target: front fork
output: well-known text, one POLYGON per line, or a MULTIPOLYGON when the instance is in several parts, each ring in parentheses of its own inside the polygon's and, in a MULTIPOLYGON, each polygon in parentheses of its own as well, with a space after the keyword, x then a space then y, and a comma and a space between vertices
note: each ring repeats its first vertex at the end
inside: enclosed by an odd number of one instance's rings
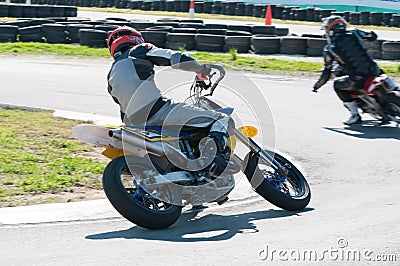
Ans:
POLYGON ((274 169, 276 174, 277 174, 281 177, 286 177, 289 171, 288 167, 282 165, 277 161, 267 152, 262 149, 250 138, 244 135, 240 130, 236 129, 235 128, 234 134, 235 132, 235 137, 239 140, 255 154, 258 154, 261 160, 267 163, 274 169))
MULTIPOLYGON (((260 157, 260 159, 269 164, 275 171, 275 173, 284 178, 287 176, 290 169, 288 166, 283 166, 278 162, 269 154, 258 146, 252 139, 246 136, 242 133, 235 127, 234 133, 236 138, 239 140, 255 154, 258 154, 260 157)), ((212 103, 220 108, 222 108, 217 104, 210 100, 205 97, 198 97, 196 102, 196 106, 208 110, 214 110, 218 108, 214 107, 214 108, 209 104, 212 103)), ((242 161, 241 159, 236 156, 236 159, 242 161)))

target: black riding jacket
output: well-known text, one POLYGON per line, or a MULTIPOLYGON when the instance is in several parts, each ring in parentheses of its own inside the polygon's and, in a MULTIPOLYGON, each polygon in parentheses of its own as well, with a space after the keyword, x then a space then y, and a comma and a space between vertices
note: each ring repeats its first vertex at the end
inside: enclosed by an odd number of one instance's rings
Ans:
POLYGON ((325 65, 321 75, 314 88, 319 88, 325 84, 331 77, 331 70, 335 63, 339 64, 342 68, 344 74, 348 75, 351 80, 356 82, 369 77, 379 75, 381 71, 377 64, 373 60, 367 52, 367 48, 362 40, 372 41, 376 40, 377 36, 373 31, 368 33, 357 29, 355 30, 338 32, 333 35, 331 42, 324 47, 324 57, 325 65))

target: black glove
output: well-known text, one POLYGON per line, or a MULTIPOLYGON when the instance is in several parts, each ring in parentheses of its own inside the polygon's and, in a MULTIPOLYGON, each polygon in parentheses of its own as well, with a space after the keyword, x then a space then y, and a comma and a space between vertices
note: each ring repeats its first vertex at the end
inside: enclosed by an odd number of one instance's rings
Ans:
POLYGON ((321 87, 330 79, 331 73, 331 67, 325 67, 318 81, 314 84, 313 91, 313 92, 317 92, 317 90, 321 87))

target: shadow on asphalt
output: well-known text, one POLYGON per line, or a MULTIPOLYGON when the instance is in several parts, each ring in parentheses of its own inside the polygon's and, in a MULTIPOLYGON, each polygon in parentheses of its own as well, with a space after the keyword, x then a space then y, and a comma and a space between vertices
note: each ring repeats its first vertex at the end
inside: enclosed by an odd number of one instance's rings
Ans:
POLYGON ((280 210, 266 210, 242 214, 226 215, 208 214, 201 217, 196 217, 199 212, 183 212, 179 220, 169 228, 160 230, 150 230, 135 226, 128 229, 85 236, 86 239, 97 240, 114 239, 118 238, 131 239, 160 240, 162 241, 181 242, 221 241, 229 239, 238 234, 258 233, 259 231, 253 222, 255 221, 294 216, 298 216, 302 213, 315 210, 312 208, 306 208, 299 212, 280 210))
POLYGON ((324 129, 349 136, 358 138, 367 139, 395 139, 400 140, 400 128, 393 124, 380 126, 377 121, 364 121, 363 124, 359 125, 346 126, 343 128, 337 128, 323 127, 324 129))

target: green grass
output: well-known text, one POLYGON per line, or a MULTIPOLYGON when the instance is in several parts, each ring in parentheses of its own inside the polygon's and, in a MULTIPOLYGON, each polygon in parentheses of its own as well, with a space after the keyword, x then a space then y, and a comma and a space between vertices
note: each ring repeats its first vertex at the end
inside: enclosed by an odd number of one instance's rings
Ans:
POLYGON ((108 57, 110 56, 109 52, 107 48, 93 48, 85 46, 76 45, 70 44, 58 44, 36 43, 18 43, 0 43, 0 54, 10 54, 33 55, 46 55, 63 56, 67 56, 85 58, 93 58, 108 57))
POLYGON ((323 63, 313 63, 307 62, 289 61, 275 58, 242 56, 237 55, 234 61, 231 55, 219 54, 211 54, 204 52, 194 52, 196 53, 191 53, 191 55, 204 63, 215 63, 222 64, 228 68, 243 71, 248 71, 258 73, 270 73, 271 71, 288 72, 320 72, 323 63))
MULTIPOLYGON (((301 61, 300 57, 295 60, 278 59, 271 56, 264 56, 238 55, 234 52, 234 56, 228 53, 224 54, 219 54, 203 52, 190 52, 190 54, 199 60, 204 63, 216 63, 223 64, 226 68, 257 73, 275 73, 292 74, 296 75, 300 72, 319 72, 323 66, 321 57, 321 62, 311 62, 301 61)), ((68 44, 25 43, 0 43, 0 54, 43 55, 66 56, 85 58, 107 58, 111 59, 107 48, 92 48, 83 46, 68 44)), ((400 76, 400 64, 396 65, 385 65, 381 67, 389 74, 396 77, 400 76)))
POLYGON ((71 131, 72 127, 83 122, 53 117, 51 112, 33 112, 18 110, 0 109, 0 205, 4 205, 23 195, 46 193, 57 193, 72 187, 84 187, 96 189, 101 189, 100 177, 105 166, 103 163, 93 160, 84 155, 93 150, 93 146, 85 144, 73 138, 71 131))

